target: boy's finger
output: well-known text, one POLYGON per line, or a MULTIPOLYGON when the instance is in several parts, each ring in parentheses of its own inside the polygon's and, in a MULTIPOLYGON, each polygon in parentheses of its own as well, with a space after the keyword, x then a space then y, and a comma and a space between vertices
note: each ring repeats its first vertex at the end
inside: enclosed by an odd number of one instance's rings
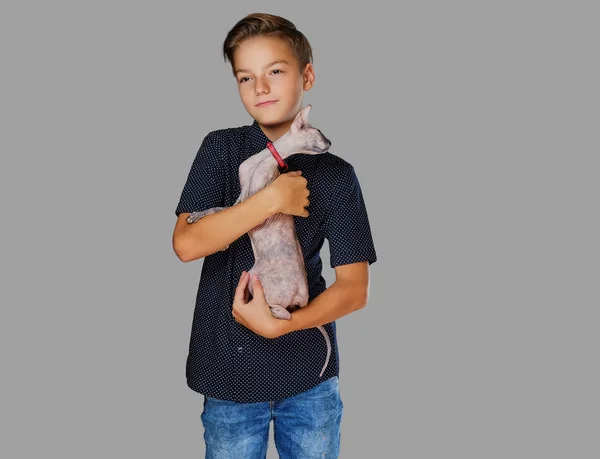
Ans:
POLYGON ((247 283, 248 277, 247 273, 243 272, 237 287, 235 291, 234 300, 235 301, 245 300, 244 299, 244 291, 247 283))

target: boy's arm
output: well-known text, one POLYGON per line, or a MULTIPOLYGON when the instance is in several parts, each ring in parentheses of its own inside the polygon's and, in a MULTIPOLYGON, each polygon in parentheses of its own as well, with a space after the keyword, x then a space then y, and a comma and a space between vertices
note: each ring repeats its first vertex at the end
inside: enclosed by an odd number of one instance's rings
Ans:
POLYGON ((273 214, 276 203, 270 200, 268 187, 244 201, 231 207, 226 207, 224 193, 227 178, 222 156, 225 146, 218 131, 213 131, 205 136, 191 166, 175 212, 177 219, 172 237, 173 249, 180 260, 187 262, 210 255, 224 248, 273 214), (190 213, 216 207, 225 207, 220 211, 205 216, 193 223, 189 223, 185 220, 190 213))
POLYGON ((223 164, 222 153, 224 146, 218 131, 211 131, 204 139, 194 159, 175 211, 177 218, 172 238, 173 249, 181 261, 187 262, 208 256, 227 247, 233 242, 272 216, 281 212, 308 217, 305 207, 298 213, 298 205, 305 202, 305 179, 296 172, 280 175, 277 179, 255 194, 231 206, 226 206, 224 191, 226 187, 227 174, 223 164), (208 211, 191 224, 186 221, 190 213, 208 211), (282 191, 281 187, 274 188, 284 175, 291 189, 282 191), (288 174, 295 178, 287 178, 288 174))
POLYGON ((277 322, 280 327, 277 337, 291 332, 327 324, 364 307, 368 303, 369 289, 369 263, 365 261, 335 267, 336 279, 334 283, 305 306, 296 310, 291 313, 291 320, 281 320, 277 322))
POLYGON ((231 207, 227 207, 220 211, 203 217, 195 223, 189 223, 185 220, 190 213, 186 212, 179 214, 173 234, 173 248, 180 260, 187 262, 208 256, 222 249, 276 213, 275 201, 271 199, 270 189, 267 187, 243 201, 231 207))
POLYGON ((368 216, 360 184, 353 167, 348 167, 341 171, 332 194, 324 224, 324 236, 328 240, 330 252, 330 266, 335 269, 336 279, 334 283, 305 306, 291 313, 291 320, 280 320, 279 335, 294 331, 326 324, 362 308, 367 304, 369 293, 369 266, 378 260, 373 240, 368 216))

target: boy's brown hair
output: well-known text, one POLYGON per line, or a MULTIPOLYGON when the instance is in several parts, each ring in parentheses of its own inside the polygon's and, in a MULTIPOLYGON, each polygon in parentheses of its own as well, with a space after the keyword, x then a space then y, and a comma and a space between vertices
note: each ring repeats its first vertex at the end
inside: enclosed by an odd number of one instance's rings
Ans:
POLYGON ((292 22, 282 17, 265 13, 252 13, 239 20, 228 33, 223 44, 223 53, 225 61, 231 62, 232 72, 235 76, 234 52, 241 43, 247 39, 261 36, 274 37, 281 39, 287 44, 299 63, 299 72, 302 73, 306 64, 312 63, 313 59, 311 46, 307 38, 296 27, 292 22))

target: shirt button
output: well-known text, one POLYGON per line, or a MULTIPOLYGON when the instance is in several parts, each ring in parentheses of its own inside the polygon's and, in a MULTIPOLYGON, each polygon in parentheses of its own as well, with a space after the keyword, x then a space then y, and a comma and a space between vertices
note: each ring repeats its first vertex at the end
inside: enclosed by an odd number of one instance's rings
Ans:
POLYGON ((237 348, 238 352, 238 353, 242 353, 243 351, 243 347, 239 347, 237 348))

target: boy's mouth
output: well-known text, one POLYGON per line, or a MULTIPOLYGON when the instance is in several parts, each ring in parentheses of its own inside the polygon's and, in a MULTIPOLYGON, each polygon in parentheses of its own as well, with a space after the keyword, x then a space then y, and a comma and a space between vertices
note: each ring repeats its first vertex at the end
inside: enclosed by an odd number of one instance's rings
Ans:
POLYGON ((265 101, 255 105, 257 107, 265 107, 271 105, 276 102, 278 101, 276 100, 268 100, 270 101, 265 101))

